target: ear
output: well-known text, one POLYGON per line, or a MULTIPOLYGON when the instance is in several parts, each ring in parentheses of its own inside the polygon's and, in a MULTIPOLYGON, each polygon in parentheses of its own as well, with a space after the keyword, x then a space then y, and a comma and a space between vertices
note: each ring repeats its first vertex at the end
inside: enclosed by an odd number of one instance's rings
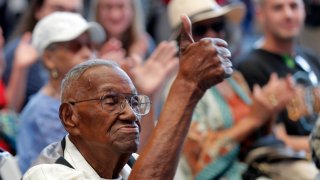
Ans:
POLYGON ((54 53, 53 53, 50 51, 44 51, 42 58, 43 59, 43 63, 47 69, 48 68, 50 70, 55 69, 55 60, 54 60, 55 58, 54 53))
POLYGON ((264 22, 263 23, 264 20, 263 15, 264 17, 264 13, 261 7, 262 6, 256 6, 255 12, 256 20, 261 25, 259 26, 263 26, 264 22))
POLYGON ((78 116, 72 105, 68 103, 62 103, 60 106, 59 111, 59 115, 61 122, 68 133, 72 135, 78 135, 80 132, 81 131, 77 128, 79 127, 78 125, 79 121, 78 116))

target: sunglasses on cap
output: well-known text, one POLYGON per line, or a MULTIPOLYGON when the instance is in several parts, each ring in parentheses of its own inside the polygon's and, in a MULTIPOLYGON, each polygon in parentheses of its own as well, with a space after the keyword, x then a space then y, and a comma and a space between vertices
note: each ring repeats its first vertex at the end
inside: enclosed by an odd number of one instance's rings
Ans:
POLYGON ((224 30, 225 26, 225 22, 223 21, 218 21, 220 22, 215 22, 208 24, 197 24, 193 25, 192 30, 193 35, 199 36, 203 36, 210 30, 215 31, 213 32, 219 33, 224 30))

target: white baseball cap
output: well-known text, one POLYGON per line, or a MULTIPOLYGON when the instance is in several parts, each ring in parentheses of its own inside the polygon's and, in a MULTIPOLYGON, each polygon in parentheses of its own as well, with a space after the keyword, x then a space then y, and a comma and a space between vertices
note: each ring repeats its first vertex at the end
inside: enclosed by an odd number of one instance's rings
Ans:
POLYGON ((55 12, 40 20, 36 25, 33 31, 32 36, 32 44, 36 49, 39 54, 42 54, 47 47, 51 44, 57 42, 63 42, 72 40, 76 38, 86 31, 88 31, 92 42, 97 43, 101 43, 105 41, 106 35, 104 30, 101 25, 95 22, 87 22, 80 14, 68 12, 55 12))

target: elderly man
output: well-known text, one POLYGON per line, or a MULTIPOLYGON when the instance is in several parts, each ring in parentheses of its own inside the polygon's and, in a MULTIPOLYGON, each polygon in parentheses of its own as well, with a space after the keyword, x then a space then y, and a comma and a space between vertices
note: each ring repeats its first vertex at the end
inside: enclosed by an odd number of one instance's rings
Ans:
MULTIPOLYGON (((62 146, 56 144, 50 148, 57 149, 49 151, 54 164, 41 164, 33 167, 25 174, 24 179, 79 178, 89 179, 127 179, 131 169, 126 165, 131 156, 138 149, 140 129, 140 117, 148 112, 149 102, 146 96, 137 94, 137 90, 126 73, 117 66, 111 63, 95 60, 97 61, 88 61, 77 66, 68 73, 62 84, 62 103, 60 107, 60 115, 61 121, 68 133, 62 146)), ((178 75, 173 83, 156 128, 136 163, 129 177, 130 179, 173 178, 182 145, 190 124, 191 117, 194 108, 207 89, 220 82, 232 72, 231 67, 223 66, 221 62, 223 59, 218 52, 227 53, 226 43, 218 39, 203 39, 196 43, 192 40, 190 20, 184 15, 182 19, 184 26, 181 37, 180 48, 180 66, 178 75)))
MULTIPOLYGON (((19 164, 22 171, 25 172, 44 147, 53 142, 60 140, 66 133, 59 119, 58 114, 60 103, 60 88, 62 80, 67 72, 76 65, 92 57, 95 45, 102 41, 105 36, 104 32, 101 27, 96 23, 88 22, 79 14, 67 12, 55 12, 39 21, 33 33, 33 45, 36 49, 38 53, 42 55, 42 60, 50 75, 48 83, 33 97, 23 110, 21 114, 21 126, 18 138, 18 144, 19 164)), ((131 77, 138 81, 146 82, 138 87, 142 90, 147 86, 154 90, 166 77, 172 63, 169 61, 174 60, 168 55, 165 57, 154 55, 152 59, 148 59, 146 64, 138 67, 132 66, 132 69, 140 68, 134 72, 131 77), (157 78, 153 83, 147 83, 149 78, 154 79, 157 78), (148 74, 147 79, 141 76, 142 73, 148 74), (160 70, 155 70, 156 67, 160 70)), ((148 137, 148 133, 154 127, 149 127, 147 123, 153 125, 152 121, 142 121, 142 129, 146 129, 141 135, 143 139, 148 137)), ((167 45, 161 46, 165 49, 172 47, 170 43, 165 44, 167 45)), ((148 91, 151 97, 153 92, 148 91)), ((30 53, 35 49, 31 48, 30 53)))

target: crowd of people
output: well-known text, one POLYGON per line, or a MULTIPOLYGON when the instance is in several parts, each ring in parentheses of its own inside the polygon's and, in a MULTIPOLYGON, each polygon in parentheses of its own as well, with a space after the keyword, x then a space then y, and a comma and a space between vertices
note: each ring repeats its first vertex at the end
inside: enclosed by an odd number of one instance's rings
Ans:
POLYGON ((307 48, 300 42, 308 9, 303 0, 265 0, 243 1, 209 0, 171 0, 167 1, 153 0, 147 2, 139 0, 96 0, 92 1, 76 0, 63 1, 57 0, 30 0, 15 27, 2 27, 0 41, 0 148, 14 155, 24 179, 173 179, 177 180, 200 179, 315 179, 320 167, 320 125, 318 121, 320 109, 320 56, 312 49, 307 48), (144 11, 155 4, 164 9, 162 17, 152 16, 153 23, 145 22, 151 19, 143 15, 157 13, 144 11), (157 31, 148 31, 147 25, 162 23, 157 31), (4 36, 2 29, 13 29, 10 36, 4 36), (159 38, 169 28, 166 41, 159 38), (256 34, 261 34, 259 39, 245 39, 256 34), (254 16, 255 21, 248 22, 249 15, 254 16), (153 34, 164 29, 161 35, 153 34))

